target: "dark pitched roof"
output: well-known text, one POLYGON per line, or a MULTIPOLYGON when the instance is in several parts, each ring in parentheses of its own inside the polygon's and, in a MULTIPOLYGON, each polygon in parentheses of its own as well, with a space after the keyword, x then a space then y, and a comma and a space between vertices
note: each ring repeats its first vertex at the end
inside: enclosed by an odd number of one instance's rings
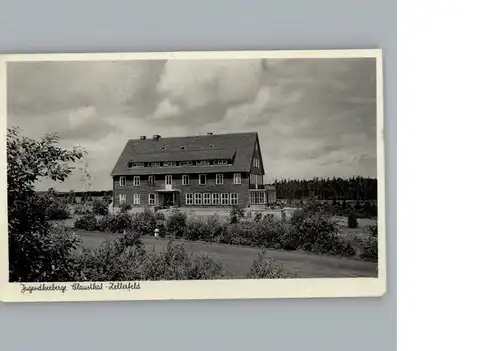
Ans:
POLYGON ((257 133, 235 133, 233 134, 203 135, 199 136, 178 137, 142 140, 138 139, 132 139, 127 142, 116 164, 111 173, 112 176, 119 175, 164 174, 230 172, 246 172, 250 171, 254 148, 258 138, 257 133), (232 165, 200 166, 129 168, 128 162, 154 162, 200 160, 208 159, 232 159, 232 165))

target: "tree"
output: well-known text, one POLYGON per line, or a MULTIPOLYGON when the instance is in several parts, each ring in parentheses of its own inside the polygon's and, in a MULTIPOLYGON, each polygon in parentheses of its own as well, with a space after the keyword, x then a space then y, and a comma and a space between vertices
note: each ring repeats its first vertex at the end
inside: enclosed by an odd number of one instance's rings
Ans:
POLYGON ((71 270, 70 253, 76 247, 77 239, 69 236, 64 232, 49 222, 47 215, 45 199, 35 192, 35 183, 45 177, 56 181, 63 181, 71 172, 71 164, 80 159, 86 154, 84 150, 78 147, 68 150, 58 147, 59 137, 55 134, 48 134, 38 141, 21 135, 19 128, 8 128, 7 133, 7 161, 9 261, 9 280, 17 282, 22 281, 35 281, 66 280, 71 279, 71 270))

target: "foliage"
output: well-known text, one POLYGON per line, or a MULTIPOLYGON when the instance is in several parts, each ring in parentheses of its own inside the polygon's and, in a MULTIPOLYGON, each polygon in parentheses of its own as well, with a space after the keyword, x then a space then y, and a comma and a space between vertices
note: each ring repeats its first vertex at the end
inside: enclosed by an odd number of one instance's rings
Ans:
POLYGON ((348 227, 349 228, 353 229, 358 227, 358 223, 356 215, 354 213, 350 213, 348 217, 347 223, 348 227))
POLYGON ((182 245, 176 245, 169 241, 165 247, 160 251, 153 250, 149 251, 145 250, 140 233, 131 232, 121 235, 116 240, 109 239, 96 249, 90 249, 86 248, 76 255, 76 259, 80 281, 119 281, 142 280, 174 280, 211 279, 221 278, 223 274, 221 266, 206 256, 191 254, 187 253, 182 245))
POLYGON ((243 208, 242 207, 234 206, 233 206, 230 212, 230 223, 235 224, 233 223, 238 223, 240 220, 244 218, 245 214, 245 212, 243 208))
POLYGON ((45 199, 35 191, 35 183, 45 177, 55 181, 63 181, 71 172, 71 164, 85 156, 85 151, 76 147, 70 150, 61 149, 57 144, 60 138, 55 134, 47 135, 40 140, 36 140, 20 135, 19 128, 8 128, 7 133, 7 170, 8 204, 9 280, 14 282, 27 281, 38 281, 42 279, 55 280, 68 279, 71 272, 70 268, 72 264, 69 254, 76 246, 77 240, 48 222, 47 204, 45 199))
POLYGON ((370 237, 363 240, 363 245, 362 252, 360 255, 361 258, 370 261, 374 261, 374 262, 378 260, 378 226, 369 226, 370 233, 370 237))
POLYGON ((157 221, 155 216, 153 212, 146 207, 143 212, 132 215, 131 220, 131 229, 136 232, 140 233, 142 235, 153 235, 156 228, 157 221))
POLYGON ((74 227, 77 229, 81 229, 89 231, 94 231, 99 230, 98 221, 96 217, 92 214, 90 213, 76 219, 74 223, 74 227))
POLYGON ((120 212, 123 213, 127 213, 130 209, 131 211, 132 206, 129 203, 125 202, 121 204, 120 205, 120 212))
POLYGON ((258 252, 257 258, 253 262, 252 266, 249 272, 246 277, 248 279, 268 279, 291 278, 295 276, 288 272, 283 268, 283 266, 277 263, 274 258, 268 259, 264 259, 265 251, 258 252))
POLYGON ((178 212, 174 212, 171 216, 170 215, 166 222, 166 230, 168 234, 173 236, 176 237, 182 237, 186 228, 187 222, 187 216, 183 213, 176 211, 178 212))
POLYGON ((341 200, 345 199, 354 200, 377 200, 377 179, 373 178, 353 177, 348 179, 336 178, 318 178, 316 177, 311 180, 299 180, 281 179, 274 181, 278 199, 297 200, 302 200, 308 198, 315 198, 319 200, 341 200))
POLYGON ((59 198, 57 192, 51 187, 48 192, 40 197, 44 200, 44 206, 46 210, 47 218, 50 220, 61 220, 66 219, 70 217, 70 213, 68 203, 59 198))
POLYGON ((107 215, 108 213, 108 206, 109 204, 106 199, 94 199, 92 202, 92 212, 97 215, 107 215))

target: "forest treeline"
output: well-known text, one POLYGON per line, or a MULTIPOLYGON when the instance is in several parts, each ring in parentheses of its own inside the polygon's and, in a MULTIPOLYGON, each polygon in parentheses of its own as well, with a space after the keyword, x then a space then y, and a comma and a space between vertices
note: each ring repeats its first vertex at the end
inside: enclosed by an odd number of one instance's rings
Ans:
POLYGON ((340 178, 320 178, 316 177, 310 180, 304 180, 278 179, 272 184, 276 186, 277 199, 298 200, 310 199, 325 200, 359 200, 363 201, 370 200, 377 200, 377 178, 367 178, 358 176, 346 179, 340 178))

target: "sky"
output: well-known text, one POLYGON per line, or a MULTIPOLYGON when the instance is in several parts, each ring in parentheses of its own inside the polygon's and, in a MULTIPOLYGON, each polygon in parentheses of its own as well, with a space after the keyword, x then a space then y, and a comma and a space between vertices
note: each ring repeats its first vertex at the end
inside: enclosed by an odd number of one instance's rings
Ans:
POLYGON ((262 150, 266 182, 272 182, 276 178, 310 179, 314 177, 340 177, 363 176, 376 177, 376 75, 375 58, 296 59, 172 60, 99 61, 75 62, 10 62, 7 68, 7 92, 8 126, 19 126, 23 135, 39 138, 48 133, 59 133, 61 147, 83 146, 89 152, 85 159, 79 162, 72 176, 62 183, 43 181, 36 186, 40 191, 54 186, 61 191, 108 190, 112 188, 110 173, 128 139, 158 134, 163 137, 196 135, 209 133, 258 132, 262 150))

